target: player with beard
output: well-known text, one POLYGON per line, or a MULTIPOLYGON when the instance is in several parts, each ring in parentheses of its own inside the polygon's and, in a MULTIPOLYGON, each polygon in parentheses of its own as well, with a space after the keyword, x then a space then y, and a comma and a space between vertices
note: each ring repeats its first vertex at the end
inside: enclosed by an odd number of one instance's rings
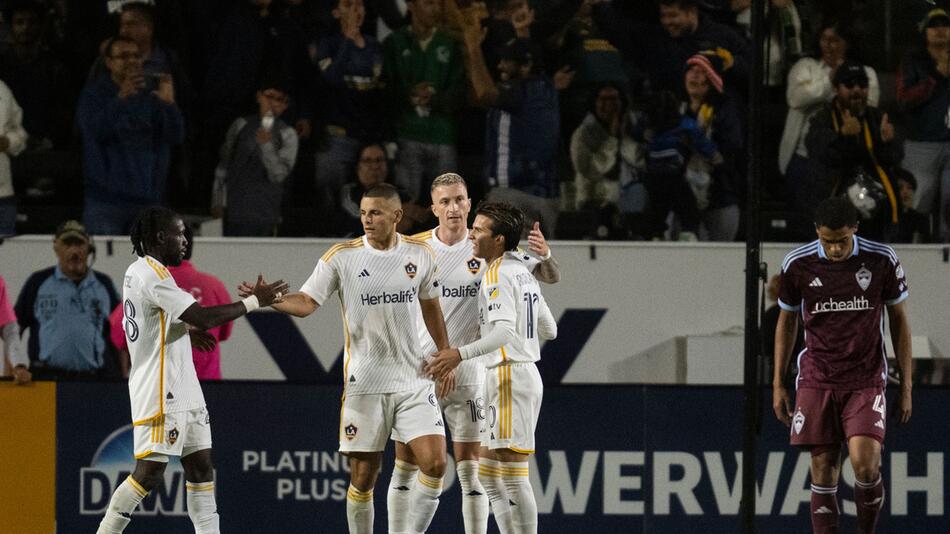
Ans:
POLYGON ((206 349, 213 345, 214 338, 203 331, 233 320, 260 307, 278 302, 289 287, 282 281, 264 285, 262 275, 248 297, 239 302, 206 308, 197 303, 191 294, 179 288, 166 267, 180 265, 186 252, 185 228, 181 218, 168 208, 155 207, 144 209, 132 227, 131 238, 134 251, 139 258, 126 270, 123 286, 124 327, 131 359, 129 382, 134 436, 135 471, 115 490, 97 533, 121 533, 131 520, 131 514, 150 491, 162 484, 169 456, 180 456, 186 479, 188 513, 198 534, 216 534, 220 532, 214 492, 210 419, 192 360, 192 342, 206 349))

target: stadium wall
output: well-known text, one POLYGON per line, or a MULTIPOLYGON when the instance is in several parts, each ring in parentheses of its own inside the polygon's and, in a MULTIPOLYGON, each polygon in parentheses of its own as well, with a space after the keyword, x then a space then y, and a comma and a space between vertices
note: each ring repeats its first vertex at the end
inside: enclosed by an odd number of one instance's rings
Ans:
MULTIPOLYGON (((562 269, 562 282, 542 289, 559 323, 561 336, 544 347, 542 370, 546 383, 697 383, 710 373, 689 373, 683 363, 697 351, 721 358, 706 367, 722 374, 714 382, 739 384, 742 343, 744 250, 742 244, 699 244, 559 242, 552 247, 562 269)), ((222 369, 226 379, 307 381, 330 384, 339 384, 343 338, 339 306, 334 302, 303 321, 265 311, 237 321, 232 339, 222 345, 222 369)), ((296 290, 311 273, 316 261, 334 241, 305 239, 240 239, 198 238, 193 261, 202 270, 216 274, 230 289, 262 272, 270 279, 283 278, 296 290)), ((945 323, 950 300, 949 265, 945 246, 905 246, 896 248, 907 272, 911 295, 908 305, 917 356, 941 357, 950 354, 950 332, 945 323)), ((48 236, 20 236, 0 244, 0 270, 14 299, 30 273, 54 263, 52 244, 48 236)), ((128 238, 98 239, 95 268, 111 276, 119 289, 126 268, 133 258, 128 238)), ((762 257, 774 274, 791 244, 765 244, 762 257)))
MULTIPOLYGON (((742 393, 739 387, 602 386, 547 387, 537 433, 538 454, 531 459, 531 477, 539 509, 540 531, 556 534, 577 532, 650 533, 694 532, 732 534, 739 531, 742 393)), ((223 531, 255 533, 286 532, 345 533, 345 496, 349 475, 343 458, 336 452, 339 405, 339 388, 280 383, 225 382, 204 385, 213 428, 217 497, 223 531)), ((57 532, 93 532, 116 485, 134 468, 127 390, 124 384, 59 383, 57 394, 57 532)), ((889 428, 882 466, 887 493, 880 532, 946 532, 947 446, 950 430, 939 407, 950 403, 950 389, 921 388, 916 392, 912 425, 889 428)), ((763 405, 761 443, 757 453, 757 532, 800 532, 807 528, 809 503, 808 456, 788 447, 787 431, 763 405)), ((165 484, 146 499, 129 529, 138 532, 190 532, 181 465, 174 459, 166 472, 165 484)), ((430 533, 462 532, 460 498, 453 465, 449 465, 440 507, 430 533)), ((843 507, 842 532, 854 531, 853 473, 846 461, 839 496, 843 507)), ((387 458, 375 492, 376 532, 386 531, 386 489, 393 459, 387 458)))

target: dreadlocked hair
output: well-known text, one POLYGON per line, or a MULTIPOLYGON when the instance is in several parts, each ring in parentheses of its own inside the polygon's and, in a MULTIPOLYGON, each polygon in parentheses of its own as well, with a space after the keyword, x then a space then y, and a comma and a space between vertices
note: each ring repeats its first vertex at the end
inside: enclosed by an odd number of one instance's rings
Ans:
POLYGON ((144 209, 138 216, 133 224, 130 236, 134 253, 140 257, 144 257, 147 253, 149 247, 156 244, 156 237, 158 232, 167 230, 171 225, 173 221, 179 217, 177 213, 170 209, 163 207, 157 206, 144 209))

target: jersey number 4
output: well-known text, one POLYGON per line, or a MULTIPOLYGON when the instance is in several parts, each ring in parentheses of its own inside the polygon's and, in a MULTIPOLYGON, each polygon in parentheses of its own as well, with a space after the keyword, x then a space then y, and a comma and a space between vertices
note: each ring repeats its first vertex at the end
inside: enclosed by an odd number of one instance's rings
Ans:
POLYGON ((881 418, 884 419, 886 410, 886 401, 883 395, 877 394, 874 400, 873 404, 872 409, 880 414, 881 418))
POLYGON ((136 311, 134 306, 130 299, 126 299, 124 303, 125 327, 124 325, 125 332, 130 342, 135 342, 139 336, 139 327, 135 321, 136 311))

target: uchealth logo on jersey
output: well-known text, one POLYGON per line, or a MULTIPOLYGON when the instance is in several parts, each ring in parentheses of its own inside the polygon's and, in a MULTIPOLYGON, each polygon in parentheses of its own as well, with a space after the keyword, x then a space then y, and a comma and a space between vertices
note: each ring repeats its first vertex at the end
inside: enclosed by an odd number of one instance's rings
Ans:
POLYGON ((802 430, 805 421, 805 417, 800 408, 799 408, 796 413, 793 419, 793 429, 796 434, 800 434, 802 430))
MULTIPOLYGON (((79 509, 81 515, 92 516, 100 516, 104 514, 113 493, 135 469, 133 427, 130 423, 115 430, 103 440, 93 455, 89 465, 80 469, 79 478, 79 509)), ((187 516, 185 479, 183 470, 178 457, 169 455, 169 461, 164 473, 163 483, 151 491, 133 514, 137 516, 187 516)))
POLYGON ((350 440, 354 439, 357 435, 358 429, 356 426, 351 423, 344 428, 344 431, 347 439, 350 440))
POLYGON ((871 283, 872 275, 871 271, 867 269, 863 264, 861 269, 856 272, 855 276, 858 284, 864 292, 865 292, 871 283))
POLYGON ((481 268, 481 261, 473 257, 467 261, 467 268, 473 275, 478 273, 481 268))
POLYGON ((410 261, 404 266, 406 273, 411 279, 415 277, 417 273, 417 266, 410 261))

